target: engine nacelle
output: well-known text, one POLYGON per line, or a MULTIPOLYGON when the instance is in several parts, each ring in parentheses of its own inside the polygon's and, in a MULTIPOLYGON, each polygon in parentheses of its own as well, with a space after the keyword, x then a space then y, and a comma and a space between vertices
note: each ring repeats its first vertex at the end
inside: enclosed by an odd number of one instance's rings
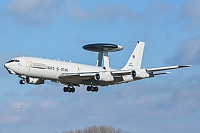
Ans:
POLYGON ((148 78, 152 76, 148 73, 147 72, 145 69, 141 69, 139 70, 135 70, 131 71, 131 75, 133 79, 139 79, 148 78))
POLYGON ((94 77, 96 81, 114 81, 114 77, 112 76, 110 72, 102 72, 95 74, 95 77, 94 77))
POLYGON ((27 79, 26 77, 26 82, 29 84, 33 84, 37 85, 40 84, 44 84, 44 80, 42 79, 36 78, 32 78, 28 77, 27 79))

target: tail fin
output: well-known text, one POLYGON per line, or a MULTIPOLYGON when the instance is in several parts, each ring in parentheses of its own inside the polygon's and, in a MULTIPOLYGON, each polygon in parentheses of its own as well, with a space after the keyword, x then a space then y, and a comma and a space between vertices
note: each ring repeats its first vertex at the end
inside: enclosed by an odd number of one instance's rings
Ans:
POLYGON ((141 67, 143 53, 145 42, 138 42, 138 43, 135 48, 129 59, 127 63, 122 69, 123 70, 136 69, 140 69, 141 67))

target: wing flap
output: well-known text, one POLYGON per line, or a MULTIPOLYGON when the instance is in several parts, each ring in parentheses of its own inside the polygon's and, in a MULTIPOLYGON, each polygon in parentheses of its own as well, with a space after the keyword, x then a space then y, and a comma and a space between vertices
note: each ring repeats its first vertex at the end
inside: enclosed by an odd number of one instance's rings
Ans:
POLYGON ((63 73, 61 74, 60 74, 58 78, 62 80, 61 82, 64 84, 69 84, 70 83, 77 84, 77 85, 87 80, 89 80, 93 78, 94 73, 84 73, 86 74, 82 73, 63 73))
POLYGON ((64 73, 60 74, 58 78, 60 79, 67 80, 65 79, 69 80, 71 79, 76 80, 74 79, 79 80, 85 80, 93 78, 97 72, 87 72, 85 73, 64 73))
POLYGON ((76 76, 85 77, 86 75, 86 77, 90 76, 94 76, 97 72, 88 72, 84 73, 63 73, 58 76, 61 77, 67 77, 76 76))

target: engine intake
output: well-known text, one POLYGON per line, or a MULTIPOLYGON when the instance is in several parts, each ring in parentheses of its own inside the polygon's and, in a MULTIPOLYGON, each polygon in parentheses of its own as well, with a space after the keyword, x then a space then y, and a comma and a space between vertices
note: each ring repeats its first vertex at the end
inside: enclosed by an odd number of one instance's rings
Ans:
POLYGON ((135 70, 131 71, 131 75, 133 79, 139 79, 152 77, 148 74, 150 73, 146 73, 148 72, 144 69, 139 69, 141 70, 135 70))
POLYGON ((37 85, 40 84, 44 84, 44 80, 42 79, 36 78, 32 78, 28 77, 27 79, 26 77, 26 82, 29 84, 33 84, 37 85))

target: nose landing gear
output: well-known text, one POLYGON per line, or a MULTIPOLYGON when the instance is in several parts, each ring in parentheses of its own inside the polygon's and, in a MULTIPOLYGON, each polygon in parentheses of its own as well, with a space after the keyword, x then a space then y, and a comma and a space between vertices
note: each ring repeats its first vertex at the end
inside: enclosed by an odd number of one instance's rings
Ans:
POLYGON ((26 83, 25 79, 21 79, 19 82, 21 85, 26 83))

